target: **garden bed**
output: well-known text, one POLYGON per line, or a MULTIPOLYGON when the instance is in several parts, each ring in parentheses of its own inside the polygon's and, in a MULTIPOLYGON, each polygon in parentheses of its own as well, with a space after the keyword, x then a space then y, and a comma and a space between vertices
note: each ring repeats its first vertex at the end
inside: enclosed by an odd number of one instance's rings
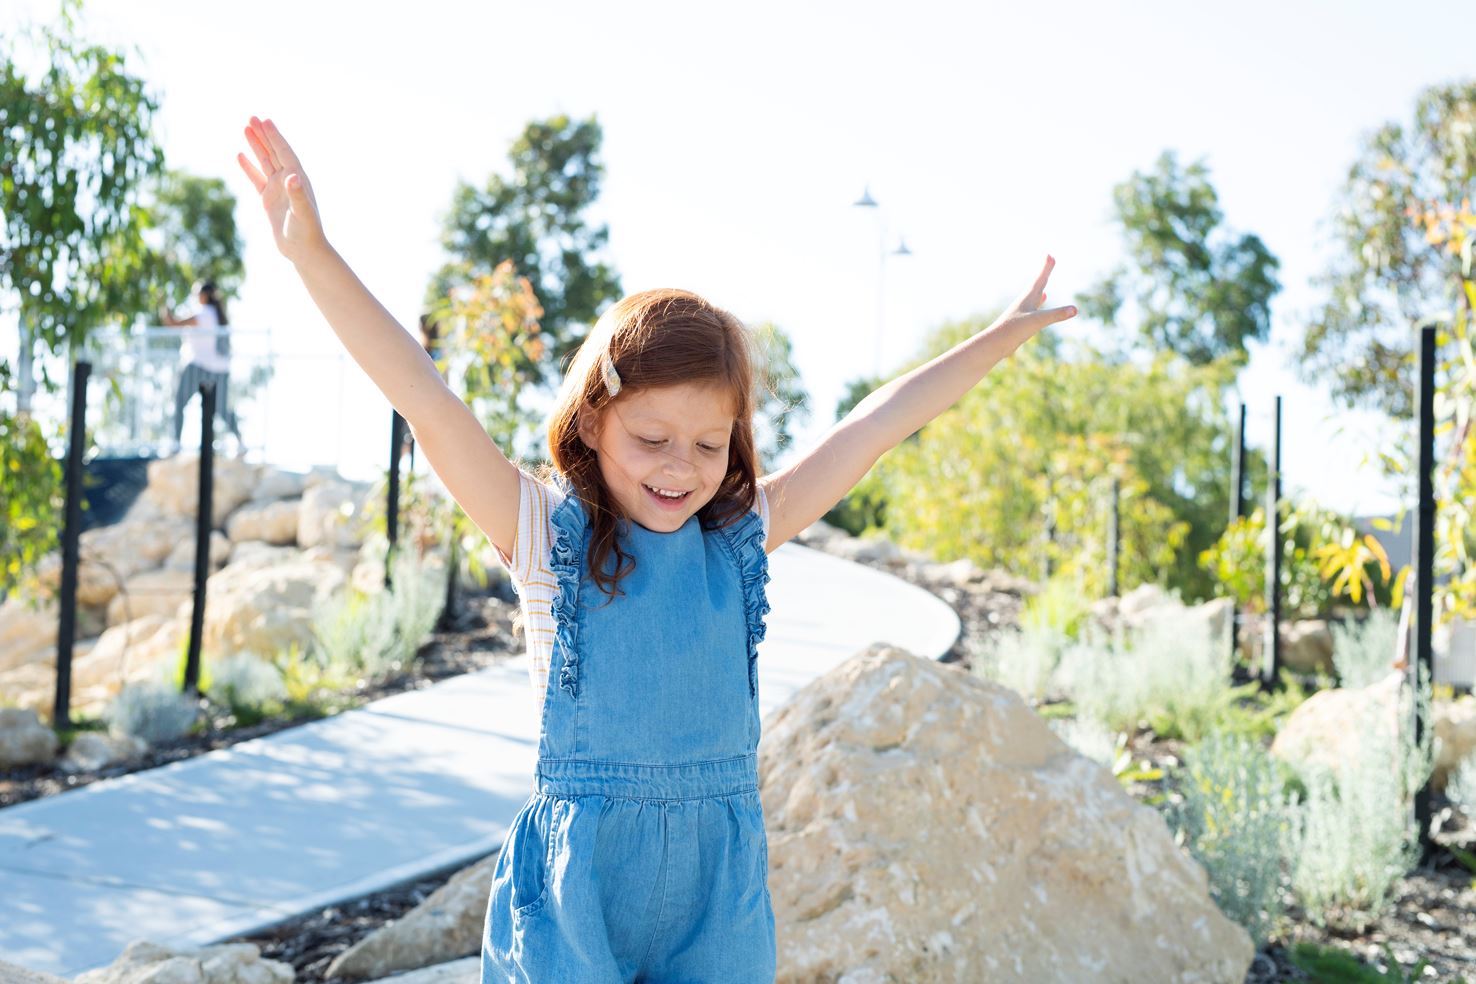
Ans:
MULTIPOLYGON (((436 630, 422 646, 408 669, 376 680, 363 681, 351 692, 339 694, 347 710, 401 692, 427 687, 441 680, 482 669, 520 653, 522 640, 511 632, 511 619, 516 606, 491 588, 483 590, 463 590, 458 597, 458 607, 448 624, 436 630)), ((0 808, 72 790, 94 782, 162 766, 321 719, 323 714, 272 718, 244 726, 238 725, 230 713, 204 700, 205 729, 149 748, 142 756, 92 772, 66 773, 51 764, 0 770, 0 808)))

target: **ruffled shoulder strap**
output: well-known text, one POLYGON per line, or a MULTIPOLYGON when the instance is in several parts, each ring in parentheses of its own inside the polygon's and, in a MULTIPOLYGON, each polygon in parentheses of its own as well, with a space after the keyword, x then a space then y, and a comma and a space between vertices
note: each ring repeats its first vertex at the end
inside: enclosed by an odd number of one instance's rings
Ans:
POLYGON ((749 510, 741 519, 717 531, 728 545, 738 569, 743 591, 747 624, 750 695, 756 696, 757 687, 756 672, 757 646, 764 639, 766 631, 764 616, 771 610, 767 600, 766 586, 770 579, 768 557, 764 549, 766 536, 763 520, 758 512, 749 510))
POLYGON ((588 522, 582 501, 564 476, 556 476, 555 481, 564 497, 550 514, 552 537, 549 563, 556 580, 556 590, 551 603, 551 613, 555 623, 556 643, 562 650, 563 662, 559 677, 559 687, 577 697, 579 653, 578 644, 578 601, 581 578, 581 561, 587 550, 588 522))

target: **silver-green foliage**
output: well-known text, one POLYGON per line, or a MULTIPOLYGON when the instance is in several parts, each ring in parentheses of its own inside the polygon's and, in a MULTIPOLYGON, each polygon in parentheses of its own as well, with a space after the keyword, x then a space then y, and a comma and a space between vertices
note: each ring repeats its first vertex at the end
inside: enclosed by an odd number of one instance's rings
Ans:
POLYGON ((440 569, 428 567, 413 550, 402 550, 397 552, 393 568, 392 588, 398 637, 401 642, 401 656, 407 662, 412 659, 423 641, 431 634, 445 604, 445 582, 440 569))
POLYGON ((1153 611, 1144 625, 1133 631, 1119 631, 1112 637, 1090 625, 1083 630, 1082 641, 1064 649, 1056 675, 1057 687, 1073 701, 1078 713, 1118 730, 1130 730, 1152 712, 1168 713, 1185 720, 1208 720, 1212 715, 1210 710, 1221 703, 1231 675, 1231 658, 1223 631, 1214 631, 1208 618, 1187 608, 1164 607, 1153 611))
POLYGON ((971 664, 977 674, 1011 689, 1026 697, 1040 700, 1047 696, 1062 651, 1071 641, 1066 635, 1052 627, 1036 628, 1027 627, 1019 631, 1009 630, 1001 631, 973 649, 971 664))
POLYGON ((1168 808, 1169 820, 1180 840, 1207 871, 1211 894, 1222 913, 1246 929, 1259 949, 1269 940, 1281 915, 1280 889, 1283 879, 1282 864, 1295 834, 1292 806, 1282 791, 1283 779, 1269 753, 1256 741, 1233 735, 1212 734, 1185 750, 1180 786, 1183 799, 1168 808))
POLYGON ((391 596, 387 592, 365 593, 352 588, 323 605, 314 620, 312 630, 317 649, 324 663, 339 673, 358 672, 372 676, 393 664, 396 652, 396 618, 391 596))
POLYGON ((1448 798, 1459 807, 1469 820, 1476 821, 1476 754, 1463 759, 1449 776, 1445 792, 1448 798))
POLYGON ((151 744, 172 740, 188 733, 198 716, 198 704, 195 698, 182 692, 168 682, 160 680, 145 680, 125 685, 109 704, 103 715, 111 730, 138 737, 151 744))
POLYGON ((1048 726, 1074 751, 1116 772, 1125 764, 1122 759, 1126 751, 1126 733, 1115 732, 1098 721, 1084 717, 1056 719, 1048 722, 1048 726))
POLYGON ((1333 661, 1341 686, 1348 688, 1360 688, 1374 683, 1388 675, 1395 658, 1399 616, 1396 610, 1386 607, 1371 610, 1365 619, 1351 621, 1345 624, 1334 621, 1330 627, 1333 640, 1333 661))
POLYGON ((1377 918, 1390 901, 1394 887, 1417 862, 1420 849, 1412 805, 1413 796, 1429 777, 1434 763, 1428 674, 1422 669, 1418 697, 1425 722, 1421 741, 1417 744, 1412 735, 1413 696, 1408 686, 1402 689, 1397 726, 1385 718, 1346 722, 1360 749, 1334 771, 1310 764, 1301 767, 1308 794, 1301 810, 1291 885, 1311 919, 1323 925, 1334 908, 1351 910, 1369 920, 1377 918))
POLYGON ((210 696, 232 707, 262 708, 270 704, 285 702, 287 691, 280 671, 269 662, 249 652, 241 652, 214 662, 210 669, 210 696))
POLYGON ((328 666, 358 672, 373 677, 402 668, 409 662, 434 625, 443 601, 434 571, 427 571, 411 551, 401 551, 393 565, 392 588, 368 594, 352 589, 325 605, 312 626, 318 650, 328 666))

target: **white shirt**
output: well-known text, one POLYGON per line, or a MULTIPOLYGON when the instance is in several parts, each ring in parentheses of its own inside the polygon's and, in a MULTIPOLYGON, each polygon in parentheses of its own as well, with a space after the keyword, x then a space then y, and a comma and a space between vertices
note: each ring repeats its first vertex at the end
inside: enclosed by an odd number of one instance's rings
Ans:
POLYGON ((220 326, 214 306, 197 304, 195 308, 184 315, 185 320, 192 316, 197 320, 195 325, 181 326, 181 364, 194 364, 204 369, 216 372, 225 372, 229 370, 229 357, 217 354, 215 330, 220 326))

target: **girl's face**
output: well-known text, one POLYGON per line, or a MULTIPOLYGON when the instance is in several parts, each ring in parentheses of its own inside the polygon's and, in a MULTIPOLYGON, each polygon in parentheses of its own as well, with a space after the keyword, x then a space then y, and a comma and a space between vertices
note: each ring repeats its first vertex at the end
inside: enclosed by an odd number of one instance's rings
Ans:
POLYGON ((735 419, 730 395, 722 388, 707 384, 680 384, 623 393, 609 405, 596 428, 581 419, 579 436, 596 453, 604 482, 627 516, 653 532, 674 532, 714 496, 728 471, 729 447, 735 419))

